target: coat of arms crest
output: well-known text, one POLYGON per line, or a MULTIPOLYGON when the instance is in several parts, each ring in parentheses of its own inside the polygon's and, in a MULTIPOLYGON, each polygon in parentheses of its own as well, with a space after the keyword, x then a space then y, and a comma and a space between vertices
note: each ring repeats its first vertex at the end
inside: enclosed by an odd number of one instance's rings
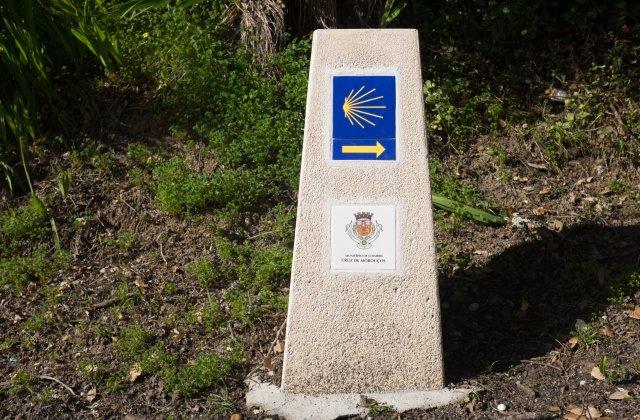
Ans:
POLYGON ((356 244, 359 249, 366 249, 370 248, 372 243, 376 240, 382 231, 382 225, 376 221, 372 221, 373 213, 369 212, 359 212, 354 214, 355 220, 346 225, 346 231, 349 236, 356 244))

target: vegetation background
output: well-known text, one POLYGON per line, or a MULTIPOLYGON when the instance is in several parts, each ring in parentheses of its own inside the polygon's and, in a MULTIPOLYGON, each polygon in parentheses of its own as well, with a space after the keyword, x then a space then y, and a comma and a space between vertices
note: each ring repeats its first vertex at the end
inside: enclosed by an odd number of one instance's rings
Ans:
MULTIPOLYGON (((640 172, 640 6, 630 1, 531 2, 527 1, 271 0, 7 0, 0 4, 0 164, 3 174, 0 216, 0 414, 8 416, 199 416, 260 415, 244 408, 245 378, 251 373, 279 381, 296 202, 311 31, 325 27, 412 27, 420 30, 431 181, 434 191, 447 377, 454 386, 473 386, 483 389, 462 405, 412 413, 408 417, 496 417, 498 404, 505 404, 507 415, 631 417, 639 412, 640 334, 640 172)), ((369 404, 372 415, 393 416, 392 408, 369 404)))

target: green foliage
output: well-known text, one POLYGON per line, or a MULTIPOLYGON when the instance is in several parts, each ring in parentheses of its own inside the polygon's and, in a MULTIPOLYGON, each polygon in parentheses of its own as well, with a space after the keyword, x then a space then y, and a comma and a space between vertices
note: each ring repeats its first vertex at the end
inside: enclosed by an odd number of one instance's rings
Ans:
POLYGON ((620 273, 613 274, 606 280, 606 294, 609 302, 613 304, 623 304, 626 298, 633 295, 636 292, 640 290, 640 270, 636 267, 623 269, 620 273))
POLYGON ((448 211, 458 216, 467 218, 482 224, 500 224, 504 223, 502 217, 493 212, 489 203, 472 185, 466 184, 449 172, 445 170, 439 160, 431 156, 429 164, 431 186, 433 191, 432 197, 434 206, 439 209, 448 211))
POLYGON ((362 407, 367 409, 369 415, 383 414, 390 415, 396 412, 391 406, 381 403, 380 403, 373 399, 365 396, 361 396, 360 403, 359 401, 358 406, 362 407))
MULTIPOLYGON (((113 347, 117 354, 126 360, 127 371, 137 364, 142 373, 156 376, 162 379, 166 388, 172 392, 185 398, 191 398, 206 390, 222 386, 233 368, 241 364, 242 352, 237 348, 224 355, 213 353, 204 353, 199 356, 195 363, 179 366, 177 357, 166 352, 166 344, 161 341, 152 344, 152 338, 148 331, 132 324, 122 331, 118 340, 113 343, 113 347)), ((110 376, 107 380, 107 387, 116 392, 122 387, 126 373, 122 372, 110 376)), ((98 368, 90 364, 83 367, 83 371, 89 371, 91 376, 98 368)))
POLYGON ((603 337, 598 327, 595 323, 586 323, 582 320, 578 320, 571 334, 573 338, 574 337, 578 339, 578 344, 582 347, 588 347, 592 345, 601 341, 603 337))
POLYGON ((113 344, 113 348, 116 352, 118 354, 128 359, 134 358, 144 352, 145 349, 151 338, 151 334, 144 328, 136 325, 129 325, 122 330, 117 340, 113 344))
POLYGON ((193 171, 183 159, 174 158, 157 166, 154 170, 156 204, 160 209, 175 214, 189 214, 213 209, 232 229, 242 229, 248 214, 261 210, 266 211, 277 201, 289 201, 298 179, 308 63, 309 41, 293 42, 281 53, 273 57, 270 66, 283 76, 277 79, 263 74, 262 68, 247 51, 230 45, 218 28, 222 6, 213 5, 204 11, 198 8, 174 10, 167 13, 145 14, 128 21, 124 30, 123 49, 131 58, 130 77, 143 75, 156 85, 161 96, 163 108, 172 116, 173 130, 177 132, 194 131, 209 144, 208 158, 216 162, 216 170, 193 171), (185 22, 189 22, 189 30, 185 30, 185 22), (176 46, 170 49, 165 48, 168 44, 176 46))
POLYGON ((40 200, 36 196, 31 196, 27 204, 16 210, 10 210, 0 215, 0 232, 11 239, 16 240, 27 238, 35 238, 40 237, 46 232, 48 219, 46 209, 40 200))
POLYGON ((195 396, 205 390, 224 385, 225 380, 238 360, 237 354, 232 354, 229 356, 222 356, 215 353, 204 353, 199 356, 195 364, 192 365, 188 364, 183 366, 176 370, 174 375, 164 377, 170 389, 177 394, 183 397, 188 398, 195 396))
POLYGON ((116 247, 123 251, 128 251, 135 244, 136 238, 136 234, 133 230, 129 229, 124 229, 116 235, 107 237, 104 241, 104 243, 110 246, 116 247))
POLYGON ((64 293, 59 287, 42 287, 39 292, 43 299, 43 301, 40 305, 38 310, 23 323, 23 327, 27 330, 33 332, 38 331, 42 332, 55 325, 57 320, 56 315, 56 310, 64 298, 64 293))
POLYGON ((158 166, 154 170, 154 177, 156 181, 155 193, 155 197, 157 205, 160 209, 175 214, 186 214, 197 211, 202 211, 210 201, 213 194, 211 183, 207 175, 190 171, 184 160, 179 157, 175 157, 158 166))
POLYGON ((38 312, 30 316, 23 324, 25 329, 32 332, 42 331, 46 326, 52 322, 52 316, 50 312, 43 311, 45 312, 38 312))
POLYGON ((113 171, 114 167, 115 154, 113 150, 95 141, 88 141, 76 150, 75 148, 71 154, 71 160, 76 166, 81 167, 87 165, 96 170, 108 174, 113 171))
POLYGON ((60 269, 68 266, 68 256, 65 252, 59 251, 51 252, 45 247, 38 247, 33 251, 32 255, 27 257, 17 256, 0 259, 0 287, 6 286, 10 286, 15 294, 20 294, 25 284, 31 281, 44 281, 60 269))
POLYGON ((95 364, 88 360, 82 360, 77 363, 76 367, 79 372, 86 378, 98 383, 102 383, 108 376, 108 370, 106 366, 102 364, 95 364))
POLYGON ((235 402, 233 397, 227 388, 222 388, 215 394, 209 395, 207 399, 207 403, 208 408, 207 412, 207 416, 214 416, 222 413, 232 411, 235 407, 235 402))
POLYGON ((629 379, 631 375, 630 371, 628 367, 624 365, 611 360, 606 356, 602 356, 598 363, 598 367, 605 379, 613 383, 623 382, 629 379))
POLYGON ((201 257, 190 263, 185 268, 185 270, 192 275, 205 287, 210 287, 216 285, 220 279, 220 271, 216 269, 211 261, 207 258, 201 257))
POLYGON ((141 166, 148 166, 153 160, 153 154, 150 148, 143 144, 135 143, 131 143, 127 145, 127 157, 131 160, 137 164, 141 166))
POLYGON ((388 27, 400 14, 407 4, 406 1, 400 1, 397 5, 395 0, 386 0, 384 4, 382 15, 380 21, 380 28, 388 27))
MULTIPOLYGON (((0 23, 0 118, 0 162, 4 162, 5 174, 9 177, 14 176, 5 169, 19 158, 22 159, 26 177, 26 145, 41 129, 40 118, 45 110, 53 111, 57 105, 74 103, 73 98, 83 97, 87 104, 91 102, 74 76, 86 69, 95 58, 107 69, 112 69, 120 60, 118 45, 114 38, 105 32, 97 17, 101 10, 101 2, 69 0, 7 0, 0 5, 0 14, 4 17, 0 23), (60 89, 61 84, 65 85, 65 89, 60 89)), ((85 106, 80 109, 85 112, 89 109, 85 106)))
POLYGON ((201 314, 202 318, 202 323, 206 330, 209 332, 213 331, 217 328, 224 322, 225 318, 223 311, 219 302, 208 295, 208 301, 201 314))
POLYGON ((167 378, 171 378, 175 373, 175 367, 177 358, 175 356, 168 354, 164 351, 165 345, 163 342, 158 342, 143 352, 140 356, 138 360, 143 373, 150 374, 154 374, 166 379, 167 378))
POLYGON ((250 324, 261 317, 274 312, 282 313, 286 309, 287 297, 281 290, 288 283, 291 266, 291 250, 279 244, 271 245, 264 248, 256 247, 249 241, 239 245, 229 241, 221 241, 218 245, 218 253, 221 258, 231 264, 233 273, 238 280, 234 287, 225 291, 225 297, 230 307, 230 317, 246 324, 250 324))
POLYGON ((491 127, 495 128, 499 117, 504 110, 500 100, 492 96, 490 92, 474 93, 471 89, 471 80, 465 77, 453 78, 447 77, 435 81, 427 80, 424 84, 423 88, 425 96, 427 122, 431 129, 435 130, 449 142, 454 145, 463 144, 467 137, 485 127, 484 131, 491 127))
POLYGON ((629 17, 640 15, 640 6, 632 2, 557 3, 517 0, 489 3, 471 3, 461 0, 412 3, 412 15, 405 18, 420 30, 423 51, 430 51, 429 60, 424 62, 426 111, 432 150, 458 151, 476 142, 479 136, 517 136, 517 146, 530 151, 541 151, 552 170, 559 170, 565 162, 581 155, 608 155, 611 143, 616 145, 616 153, 636 159, 639 143, 630 140, 638 136, 638 112, 629 104, 640 97, 640 88, 629 81, 636 78, 640 53, 636 20, 629 17), (568 92, 569 98, 564 105, 550 102, 544 93, 547 88, 558 88, 568 92), (586 39, 598 32, 592 43, 584 43, 586 39), (610 122, 615 112, 619 112, 618 122, 610 122), (545 48, 531 48, 544 44, 545 48))
POLYGON ((70 171, 61 168, 57 168, 56 171, 57 172, 56 179, 59 191, 63 199, 66 199, 72 182, 72 176, 70 171))
POLYGON ((432 198, 434 207, 451 212, 475 221, 481 224, 494 225, 504 224, 504 219, 494 214, 471 207, 439 195, 433 193, 432 198))
POLYGON ((11 397, 20 394, 26 393, 30 394, 34 393, 34 385, 36 381, 35 375, 24 370, 17 370, 12 376, 9 381, 6 391, 9 397, 11 397))

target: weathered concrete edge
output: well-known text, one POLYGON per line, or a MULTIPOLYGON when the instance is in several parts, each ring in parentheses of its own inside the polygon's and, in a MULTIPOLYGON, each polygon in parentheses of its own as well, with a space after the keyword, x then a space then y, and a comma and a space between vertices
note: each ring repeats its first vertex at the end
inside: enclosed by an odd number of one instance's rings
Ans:
POLYGON ((477 389, 469 388, 428 390, 424 391, 416 390, 354 394, 310 395, 284 393, 281 388, 267 382, 261 382, 257 377, 246 381, 249 388, 246 398, 246 404, 249 409, 259 408, 262 415, 277 415, 289 419, 334 419, 341 416, 350 415, 367 414, 367 409, 358 406, 362 396, 373 399, 377 402, 391 407, 398 412, 421 408, 426 409, 464 401, 466 397, 477 389))

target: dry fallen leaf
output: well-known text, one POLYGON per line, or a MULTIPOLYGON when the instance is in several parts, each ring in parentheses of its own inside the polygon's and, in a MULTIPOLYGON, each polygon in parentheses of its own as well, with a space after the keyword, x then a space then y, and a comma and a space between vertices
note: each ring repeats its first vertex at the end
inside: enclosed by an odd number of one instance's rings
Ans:
POLYGON ((263 361, 263 362, 262 366, 266 369, 272 369, 273 367, 272 361, 270 356, 267 356, 263 361))
POLYGON ((622 388, 618 388, 617 391, 616 391, 609 395, 609 399, 614 400, 621 400, 626 399, 631 397, 629 393, 626 389, 622 388))
POLYGON ((474 401, 470 401, 466 406, 467 409, 469 413, 474 413, 476 408, 475 405, 474 401))
POLYGON ((533 214, 537 216, 541 216, 545 214, 546 213, 546 209, 544 207, 540 206, 541 207, 534 208, 532 211, 533 214))
POLYGON ((230 416, 230 420, 242 420, 242 415, 237 413, 235 414, 234 414, 230 416))
POLYGON ((136 278, 133 283, 138 287, 141 288, 146 288, 149 286, 143 282, 140 278, 136 278))
POLYGON ((551 192, 551 188, 548 186, 544 186, 539 192, 538 194, 541 195, 545 195, 551 192))
POLYGON ((593 419, 602 417, 602 413, 592 405, 587 406, 587 410, 589 417, 593 419))
POLYGON ((543 164, 540 164, 532 162, 525 161, 524 163, 528 166, 534 168, 544 170, 548 170, 547 166, 543 164))
POLYGON ((91 402, 95 399, 97 392, 95 388, 91 388, 86 394, 85 397, 86 401, 91 402))
POLYGON ((591 376, 596 379, 599 380, 604 380, 605 378, 604 376, 598 367, 599 366, 595 366, 591 371, 591 376))
POLYGON ((567 412, 570 413, 574 414, 579 416, 583 414, 583 410, 582 407, 577 406, 573 404, 570 404, 567 408, 567 412))
POLYGON ((282 353, 284 350, 284 344, 282 341, 278 340, 273 348, 274 352, 278 353, 282 353))
POLYGON ((561 411, 561 408, 558 406, 549 406, 548 409, 549 412, 557 412, 561 411))
POLYGON ((640 320, 640 306, 634 306, 636 307, 632 310, 628 310, 627 313, 631 319, 632 318, 635 319, 640 320))
POLYGON ((572 349, 578 344, 578 338, 574 337, 573 337, 568 340, 568 344, 571 350, 572 349))
POLYGON ((550 230, 558 231, 558 232, 562 231, 564 227, 564 223, 561 221, 557 219, 552 219, 547 222, 547 225, 550 230))
MULTIPOLYGON (((581 417, 582 416, 569 412, 564 415, 563 419, 570 420, 579 420, 581 417)), ((583 416, 582 418, 584 418, 583 416)))
POLYGON ((172 339, 175 341, 179 341, 182 337, 182 333, 176 328, 175 327, 172 331, 172 339))
POLYGON ((608 324, 604 324, 601 330, 604 335, 610 337, 612 337, 614 334, 612 329, 608 324))
POLYGON ((131 382, 135 382, 136 379, 142 374, 142 370, 139 364, 140 363, 136 363, 134 364, 133 364, 128 374, 128 380, 131 382))

